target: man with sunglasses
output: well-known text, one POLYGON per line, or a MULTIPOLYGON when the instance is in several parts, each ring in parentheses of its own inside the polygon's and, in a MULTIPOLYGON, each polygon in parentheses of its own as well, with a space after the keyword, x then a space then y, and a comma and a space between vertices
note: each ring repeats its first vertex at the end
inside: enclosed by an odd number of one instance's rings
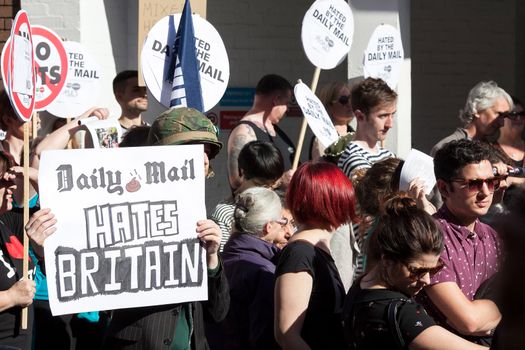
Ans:
POLYGON ((476 292, 480 286, 497 272, 500 246, 497 234, 491 227, 481 222, 479 218, 487 213, 492 201, 494 191, 498 189, 500 180, 494 176, 490 160, 491 154, 490 148, 479 141, 462 139, 449 142, 437 151, 434 160, 434 169, 438 188, 444 200, 444 204, 434 216, 443 231, 445 247, 441 256, 444 268, 433 276, 430 283, 420 295, 420 300, 430 314, 443 326, 466 338, 471 336, 478 337, 491 335, 501 316, 495 303, 487 299, 473 300, 476 292))
POLYGON ((393 157, 395 155, 388 150, 381 147, 378 143, 385 140, 388 132, 393 126, 393 119, 396 112, 397 104, 397 93, 393 91, 382 79, 367 78, 352 88, 351 95, 352 107, 357 123, 356 133, 352 141, 347 146, 339 159, 338 164, 339 168, 351 179, 357 170, 370 168, 374 163, 387 158, 393 157))
POLYGON ((469 92, 465 106, 460 112, 459 117, 464 126, 456 129, 453 134, 446 137, 440 141, 432 148, 431 153, 432 156, 445 144, 451 141, 461 139, 472 139, 485 140, 487 136, 493 135, 503 126, 504 118, 509 116, 509 112, 513 110, 513 103, 510 95, 493 81, 484 82, 482 81, 473 87, 469 92))

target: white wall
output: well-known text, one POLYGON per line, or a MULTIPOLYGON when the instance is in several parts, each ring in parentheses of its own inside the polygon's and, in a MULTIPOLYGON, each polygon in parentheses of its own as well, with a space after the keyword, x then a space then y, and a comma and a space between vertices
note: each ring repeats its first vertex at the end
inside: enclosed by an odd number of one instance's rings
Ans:
POLYGON ((399 29, 401 33, 405 58, 403 64, 397 89, 398 96, 397 115, 395 119, 394 127, 390 131, 384 146, 400 157, 405 157, 411 148, 411 65, 410 42, 410 27, 403 24, 403 19, 409 19, 410 1, 406 0, 393 1, 375 0, 354 0, 349 2, 354 13, 355 27, 355 35, 348 61, 348 74, 350 79, 358 79, 363 76, 363 54, 368 44, 369 39, 376 27, 381 24, 389 24, 399 29))

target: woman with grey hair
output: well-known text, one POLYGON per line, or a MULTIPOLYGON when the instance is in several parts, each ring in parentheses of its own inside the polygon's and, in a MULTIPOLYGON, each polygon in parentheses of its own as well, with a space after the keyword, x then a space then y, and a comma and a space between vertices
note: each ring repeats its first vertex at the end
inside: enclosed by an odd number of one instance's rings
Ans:
POLYGON ((224 322, 224 349, 279 349, 273 335, 273 302, 274 276, 276 262, 276 255, 280 250, 276 244, 286 243, 291 234, 289 227, 289 220, 283 216, 283 210, 279 196, 273 190, 263 187, 252 187, 238 195, 234 212, 234 224, 233 231, 222 253, 224 268, 230 288, 230 307, 229 312, 224 322))

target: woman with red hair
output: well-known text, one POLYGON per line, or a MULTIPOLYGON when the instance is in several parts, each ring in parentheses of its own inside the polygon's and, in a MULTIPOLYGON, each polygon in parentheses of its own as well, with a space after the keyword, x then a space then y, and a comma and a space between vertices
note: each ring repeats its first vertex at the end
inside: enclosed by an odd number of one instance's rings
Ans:
POLYGON ((341 349, 345 347, 344 337, 341 322, 341 312, 345 296, 344 288, 330 251, 331 232, 343 224, 356 220, 354 192, 351 182, 334 164, 323 162, 307 162, 297 169, 289 185, 286 200, 288 206, 298 226, 298 232, 293 236, 283 251, 276 269, 275 302, 275 320, 274 324, 276 340, 283 349, 341 349))

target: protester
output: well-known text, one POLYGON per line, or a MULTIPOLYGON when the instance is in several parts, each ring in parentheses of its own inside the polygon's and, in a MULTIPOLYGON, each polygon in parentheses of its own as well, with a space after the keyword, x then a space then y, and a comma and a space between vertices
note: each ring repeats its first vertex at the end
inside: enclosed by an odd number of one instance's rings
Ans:
POLYGON ((347 295, 343 315, 345 335, 350 349, 360 350, 369 349, 483 349, 484 347, 471 343, 436 325, 434 321, 425 311, 422 306, 410 299, 430 282, 430 277, 442 267, 439 257, 443 247, 443 235, 430 215, 418 208, 414 200, 406 196, 398 195, 386 201, 377 229, 373 233, 370 253, 379 262, 354 284, 347 295))
POLYGON ((465 139, 473 139, 484 140, 488 137, 495 134, 503 125, 503 120, 513 108, 512 100, 508 93, 497 85, 495 81, 482 81, 474 86, 469 92, 465 106, 459 113, 459 119, 463 123, 463 127, 457 129, 450 135, 439 141, 432 149, 430 154, 434 156, 439 149, 445 144, 454 140, 465 139))
POLYGON ((333 164, 326 162, 309 162, 300 166, 294 175, 289 185, 286 200, 298 226, 298 232, 293 235, 288 244, 283 250, 276 269, 275 302, 275 316, 274 329, 277 342, 284 349, 308 348, 344 349, 344 339, 340 320, 345 291, 330 252, 331 231, 344 224, 356 219, 353 187, 348 178, 333 164))
POLYGON ((113 90, 116 100, 121 108, 121 114, 119 118, 119 124, 125 131, 133 127, 148 125, 142 118, 142 112, 147 111, 148 105, 147 90, 145 86, 138 86, 138 72, 135 70, 126 70, 117 74, 113 81, 113 90))
POLYGON ((525 286, 522 279, 516 276, 521 276, 525 266, 525 259, 523 259, 523 253, 525 250, 525 236, 523 233, 523 228, 525 224, 525 189, 520 186, 515 188, 512 196, 506 204, 507 214, 499 216, 499 224, 503 245, 504 252, 497 293, 498 300, 498 307, 501 309, 502 319, 495 332, 491 348, 495 350, 517 350, 522 349, 525 342, 525 300, 523 297, 523 291, 525 286))
MULTIPOLYGON (((353 128, 348 124, 352 121, 353 117, 352 107, 350 99, 350 89, 347 83, 341 82, 333 82, 323 86, 318 95, 320 100, 323 104, 339 136, 345 136, 354 132, 353 128)), ((310 144, 310 159, 315 160, 324 155, 325 148, 316 137, 313 137, 310 144)))
POLYGON ((130 129, 124 134, 122 140, 119 145, 119 147, 131 147, 148 146, 148 137, 150 129, 150 126, 144 125, 146 126, 137 126, 130 129))
POLYGON ((2 242, 0 249, 0 348, 10 348, 30 349, 32 338, 33 308, 32 304, 36 286, 33 279, 35 272, 35 263, 44 258, 42 245, 45 239, 56 230, 54 216, 49 209, 41 209, 32 215, 25 227, 26 231, 36 255, 35 260, 29 259, 29 265, 28 276, 22 276, 23 266, 23 216, 19 213, 9 212, 12 208, 12 195, 15 187, 14 183, 15 175, 9 171, 12 160, 5 152, 0 152, 0 233, 2 242), (28 307, 28 326, 26 330, 21 329, 21 312, 23 307, 28 307))
POLYGON ((434 168, 438 188, 445 202, 434 217, 445 235, 445 248, 442 253, 443 269, 434 276, 420 295, 420 299, 431 316, 442 326, 462 336, 490 336, 497 325, 501 317, 498 309, 494 302, 489 300, 474 300, 474 296, 479 287, 497 271, 500 245, 497 233, 489 226, 479 221, 479 217, 486 214, 491 204, 494 191, 498 188, 499 179, 494 176, 492 166, 489 160, 491 156, 490 149, 479 141, 461 139, 447 143, 435 153, 434 168))
POLYGON ((235 207, 235 196, 252 187, 256 186, 277 187, 278 183, 284 172, 284 162, 280 152, 271 142, 255 141, 251 141, 244 146, 238 156, 238 164, 241 183, 232 196, 217 205, 211 215, 211 219, 215 221, 222 230, 221 252, 230 235, 233 221, 233 214, 235 207))
POLYGON ((285 244, 290 237, 290 232, 284 228, 288 225, 288 219, 283 216, 281 202, 277 194, 269 189, 261 187, 252 187, 238 195, 234 214, 235 224, 233 232, 223 251, 224 268, 230 288, 230 309, 224 323, 224 348, 229 350, 260 349, 279 349, 273 335, 273 299, 275 266, 279 249, 276 244, 285 244))
POLYGON ((357 128, 353 139, 347 146, 345 150, 339 159, 338 165, 349 178, 352 178, 357 170, 370 168, 374 163, 387 158, 393 157, 395 155, 388 150, 381 147, 378 143, 385 140, 388 132, 393 126, 393 119, 396 112, 397 104, 397 93, 390 88, 382 79, 367 78, 352 88, 351 97, 353 111, 357 121, 357 128))
MULTIPOLYGON (((107 338, 104 344, 104 348, 111 349, 131 348, 136 349, 158 349, 166 346, 178 349, 207 349, 208 345, 204 332, 204 317, 218 323, 225 317, 229 306, 228 284, 218 254, 221 238, 221 229, 211 220, 201 220, 196 223, 196 237, 201 240, 206 250, 206 257, 208 272, 208 300, 203 302, 190 302, 177 304, 114 310, 107 331, 107 338)), ((148 143, 153 146, 161 145, 204 144, 204 163, 205 175, 209 172, 209 161, 215 157, 223 146, 218 140, 215 127, 207 117, 197 110, 185 107, 169 109, 158 116, 152 124, 148 139, 148 143)))
MULTIPOLYGON (((283 118, 287 110, 287 105, 291 102, 292 96, 292 87, 286 79, 278 75, 270 74, 261 78, 256 87, 253 105, 239 123, 232 131, 228 140, 228 176, 231 188, 235 190, 241 185, 241 181, 238 166, 238 157, 240 152, 245 144, 253 140, 266 141, 273 143, 283 156, 285 166, 285 170, 290 170, 295 153, 295 149, 293 143, 289 138, 277 125, 283 118)), ((283 179, 285 186, 289 181, 291 172, 287 171, 283 179)))

